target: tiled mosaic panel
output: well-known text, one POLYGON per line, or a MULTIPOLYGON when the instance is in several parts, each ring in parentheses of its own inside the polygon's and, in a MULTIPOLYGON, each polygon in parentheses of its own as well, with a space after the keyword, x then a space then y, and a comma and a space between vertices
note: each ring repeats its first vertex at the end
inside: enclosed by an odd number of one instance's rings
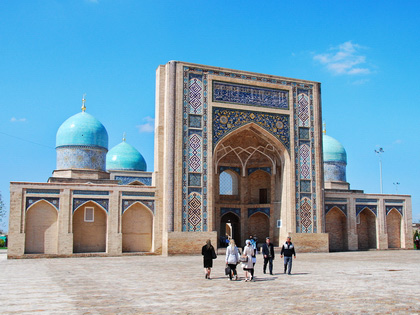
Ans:
POLYGON ((55 198, 33 197, 27 197, 26 200, 26 205, 25 210, 28 210, 28 208, 37 202, 41 200, 44 200, 50 204, 58 210, 59 210, 59 198, 55 198))
POLYGON ((289 115, 274 114, 257 112, 213 107, 213 148, 223 137, 242 126, 252 122, 268 131, 284 144, 284 145, 288 150, 290 147, 289 115))
POLYGON ((123 200, 122 203, 122 213, 123 213, 132 205, 136 203, 140 203, 144 205, 149 208, 152 212, 154 215, 155 213, 154 204, 154 200, 123 200))
POLYGON ((189 90, 188 94, 189 94, 188 100, 189 108, 189 113, 192 114, 202 114, 203 112, 203 91, 202 76, 200 75, 190 74, 189 87, 188 85, 189 90))
POLYGON ((360 214, 365 208, 366 210, 366 208, 371 210, 375 215, 376 217, 377 215, 377 206, 375 205, 356 205, 356 216, 360 214))
POLYGON ((335 208, 335 207, 339 209, 347 216, 347 204, 326 204, 325 207, 325 214, 327 214, 331 209, 335 208))
POLYGON ((197 134, 191 134, 189 138, 189 160, 188 162, 189 172, 202 172, 201 161, 202 163, 202 137, 197 134))
POLYGON ((109 208, 109 200, 107 199, 98 199, 80 198, 73 198, 73 212, 74 212, 81 206, 86 203, 90 201, 94 202, 100 206, 104 209, 105 209, 108 214, 109 208))
POLYGON ((188 69, 184 69, 183 124, 183 138, 182 201, 182 231, 206 231, 207 229, 207 158, 207 133, 205 132, 207 128, 207 84, 206 75, 188 71, 188 69))
POLYGON ((281 109, 288 109, 288 91, 266 88, 230 83, 213 81, 213 102, 219 102, 230 103, 246 105, 267 107, 281 109))
POLYGON ((194 192, 189 195, 188 202, 188 231, 201 231, 202 215, 201 211, 202 207, 202 200, 201 195, 195 192, 194 192))
POLYGON ((311 199, 305 196, 301 198, 300 205, 299 213, 300 225, 301 233, 312 233, 312 221, 313 223, 312 212, 311 199))
POLYGON ((29 194, 60 194, 60 190, 58 189, 26 189, 26 193, 29 194))
POLYGON ((248 175, 250 175, 254 172, 258 170, 261 170, 267 172, 269 174, 271 174, 271 167, 258 167, 254 168, 249 168, 247 169, 248 175))
POLYGON ((309 128, 301 127, 299 127, 299 139, 305 140, 309 140, 310 138, 309 128))
POLYGON ((303 192, 310 193, 311 191, 311 181, 309 180, 301 180, 300 183, 300 191, 303 192))
POLYGON ((229 212, 233 213, 239 217, 240 219, 241 215, 241 209, 239 208, 222 208, 224 207, 220 208, 220 215, 221 217, 225 214, 229 212))
POLYGON ((115 180, 117 180, 119 185, 127 185, 133 182, 137 181, 142 183, 147 186, 151 186, 152 182, 152 177, 148 177, 138 176, 140 177, 134 176, 115 176, 115 180))
POLYGON ((309 127, 309 122, 310 118, 309 113, 309 98, 307 94, 305 93, 300 93, 298 96, 298 109, 299 127, 309 127))
POLYGON ((105 149, 80 146, 78 147, 73 146, 69 147, 60 147, 56 149, 57 157, 57 169, 89 169, 100 170, 104 171, 106 163, 106 156, 107 150, 105 149))
POLYGON ((309 143, 304 143, 300 145, 299 152, 300 172, 300 179, 311 179, 311 169, 310 148, 308 144, 309 143))
POLYGON ((386 215, 388 215, 390 211, 394 209, 398 211, 401 215, 402 217, 403 215, 403 206, 386 206, 386 215))
POLYGON ((259 212, 266 214, 269 218, 270 216, 270 208, 268 207, 264 207, 266 208, 248 208, 248 217, 249 217, 258 212, 259 212))
POLYGON ((346 165, 345 163, 337 162, 324 162, 324 180, 327 181, 341 181, 346 182, 346 165))
POLYGON ((72 195, 109 195, 109 191, 100 191, 82 190, 75 190, 71 192, 74 194, 72 195))

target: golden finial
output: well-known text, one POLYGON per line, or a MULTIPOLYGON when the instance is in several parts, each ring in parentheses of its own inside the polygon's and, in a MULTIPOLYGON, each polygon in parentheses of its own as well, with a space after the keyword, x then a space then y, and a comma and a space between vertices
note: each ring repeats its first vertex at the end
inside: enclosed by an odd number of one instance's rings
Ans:
POLYGON ((86 98, 85 100, 86 93, 83 94, 82 103, 82 107, 81 108, 84 113, 86 110, 86 105, 85 107, 86 98))
POLYGON ((124 143, 126 140, 126 134, 124 131, 123 135, 123 139, 122 139, 124 143))
POLYGON ((326 134, 326 124, 324 120, 323 125, 323 132, 322 130, 323 134, 326 134))

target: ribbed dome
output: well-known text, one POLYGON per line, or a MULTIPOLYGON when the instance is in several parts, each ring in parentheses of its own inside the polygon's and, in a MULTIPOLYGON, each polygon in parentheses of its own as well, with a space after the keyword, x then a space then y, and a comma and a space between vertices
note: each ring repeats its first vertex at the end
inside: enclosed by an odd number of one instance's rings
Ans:
POLYGON ((347 156, 346 151, 342 144, 340 142, 333 138, 325 134, 323 134, 323 148, 324 162, 341 162, 347 164, 347 156))
POLYGON ((146 163, 143 157, 140 152, 131 145, 124 141, 119 144, 111 149, 107 154, 106 159, 106 167, 107 171, 112 170, 123 170, 142 171, 146 171, 147 167, 146 163))
POLYGON ((101 122, 91 115, 83 111, 67 119, 59 128, 56 135, 56 147, 77 145, 78 146, 86 146, 101 147, 107 149, 108 147, 108 134, 101 122))

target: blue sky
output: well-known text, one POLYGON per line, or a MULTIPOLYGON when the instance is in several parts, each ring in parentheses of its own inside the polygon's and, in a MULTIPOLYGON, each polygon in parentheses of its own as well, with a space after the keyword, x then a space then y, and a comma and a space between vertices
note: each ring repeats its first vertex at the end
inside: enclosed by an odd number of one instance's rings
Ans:
POLYGON ((176 60, 322 82, 323 119, 327 125, 327 134, 339 140, 346 148, 348 157, 347 179, 353 189, 361 189, 368 193, 379 193, 379 159, 373 150, 383 147, 383 181, 384 193, 412 194, 414 221, 420 221, 420 186, 418 180, 420 173, 419 118, 420 70, 420 1, 188 1, 82 0, 0 1, 0 175, 0 190, 8 209, 10 181, 46 182, 55 167, 55 133, 63 121, 80 111, 82 95, 86 93, 87 111, 101 121, 109 132, 109 149, 121 142, 123 133, 127 132, 127 142, 135 146, 145 157, 149 171, 153 171, 153 133, 155 90, 155 71, 158 65, 176 60))

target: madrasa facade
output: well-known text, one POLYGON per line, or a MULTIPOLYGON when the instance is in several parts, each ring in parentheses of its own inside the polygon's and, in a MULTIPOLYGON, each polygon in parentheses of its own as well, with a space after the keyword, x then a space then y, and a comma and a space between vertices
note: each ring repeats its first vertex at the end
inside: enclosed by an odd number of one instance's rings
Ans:
POLYGON ((352 190, 346 179, 347 156, 344 147, 336 140, 326 134, 322 127, 321 85, 317 82, 173 61, 158 67, 156 73, 156 97, 154 171, 148 173, 146 163, 140 152, 125 140, 108 151, 108 135, 105 127, 83 107, 81 111, 63 122, 56 134, 56 168, 46 183, 10 182, 9 258, 44 257, 74 257, 92 255, 112 256, 142 254, 198 254, 207 239, 219 245, 222 238, 231 237, 241 246, 251 234, 262 242, 269 236, 276 247, 290 235, 299 252, 318 252, 399 248, 411 248, 411 195, 366 194, 361 190, 352 190))

